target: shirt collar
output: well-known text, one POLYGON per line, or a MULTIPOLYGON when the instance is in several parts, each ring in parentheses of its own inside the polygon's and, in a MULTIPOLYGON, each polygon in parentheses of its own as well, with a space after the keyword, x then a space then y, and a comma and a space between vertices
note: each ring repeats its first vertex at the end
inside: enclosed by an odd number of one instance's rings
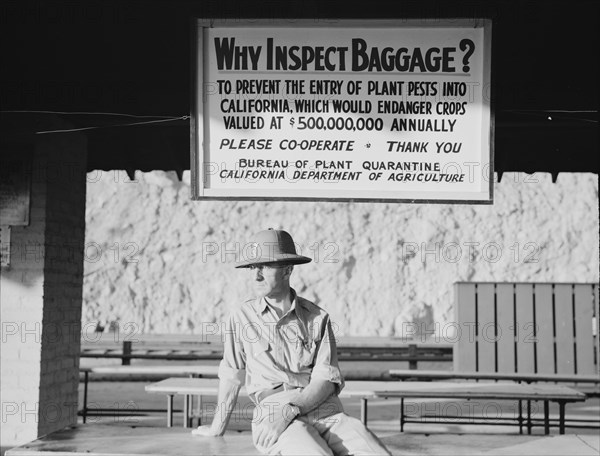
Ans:
MULTIPOLYGON (((264 298, 257 298, 254 306, 255 312, 259 314, 263 314, 267 310, 268 306, 266 299, 264 298)), ((290 291, 292 300, 290 311, 294 310, 297 314, 300 306, 300 300, 297 299, 297 295, 294 289, 290 287, 290 291)))

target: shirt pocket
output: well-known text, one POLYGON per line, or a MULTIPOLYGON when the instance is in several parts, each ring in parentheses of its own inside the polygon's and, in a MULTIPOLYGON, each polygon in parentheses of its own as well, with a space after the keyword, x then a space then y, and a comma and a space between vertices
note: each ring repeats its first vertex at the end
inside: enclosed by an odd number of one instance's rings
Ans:
POLYGON ((252 351, 254 358, 258 357, 262 354, 269 351, 270 349, 270 343, 262 339, 259 339, 259 340, 252 344, 252 351))
POLYGON ((298 357, 298 365, 306 367, 310 366, 313 364, 317 349, 317 342, 313 340, 304 340, 299 337, 296 348, 298 357))

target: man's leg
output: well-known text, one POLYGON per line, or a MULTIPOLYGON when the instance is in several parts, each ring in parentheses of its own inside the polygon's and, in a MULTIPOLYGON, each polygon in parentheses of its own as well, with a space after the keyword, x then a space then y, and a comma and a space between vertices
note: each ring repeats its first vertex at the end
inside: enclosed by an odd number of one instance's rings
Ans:
POLYGON ((333 452, 337 455, 389 455, 391 454, 379 439, 370 431, 365 426, 360 420, 349 416, 344 413, 338 413, 315 421, 314 425, 316 429, 325 440, 333 452))
POLYGON ((307 455, 332 456, 333 454, 327 443, 319 434, 315 428, 307 423, 305 417, 300 417, 292 422, 284 432, 280 436, 276 443, 267 448, 257 445, 253 431, 253 442, 255 446, 261 453, 271 455, 280 455, 284 456, 291 455, 307 455))

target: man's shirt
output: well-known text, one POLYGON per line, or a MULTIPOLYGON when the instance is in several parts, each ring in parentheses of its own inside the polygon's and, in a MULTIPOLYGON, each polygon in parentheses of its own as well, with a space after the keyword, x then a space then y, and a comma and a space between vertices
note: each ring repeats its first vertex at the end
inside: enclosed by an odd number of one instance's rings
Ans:
POLYGON ((336 344, 329 316, 324 310, 306 299, 296 296, 295 290, 291 289, 293 299, 290 309, 279 319, 275 310, 269 306, 265 298, 256 298, 244 302, 241 307, 231 314, 225 324, 225 332, 224 355, 219 368, 219 378, 241 385, 245 384, 248 393, 252 398, 254 393, 284 385, 292 387, 307 387, 312 377, 336 383, 338 393, 345 385, 338 365, 336 344))

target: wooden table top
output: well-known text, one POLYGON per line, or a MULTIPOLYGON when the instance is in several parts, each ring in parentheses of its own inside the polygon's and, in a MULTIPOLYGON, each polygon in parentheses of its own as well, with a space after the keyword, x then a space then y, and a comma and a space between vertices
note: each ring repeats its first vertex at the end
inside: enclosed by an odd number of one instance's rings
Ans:
MULTIPOLYGON (((537 385, 506 383, 440 382, 349 381, 341 392, 339 397, 362 397, 366 398, 389 397, 433 398, 525 399, 582 401, 586 398, 585 394, 564 386, 550 385, 537 385)), ((218 379, 170 378, 146 386, 145 390, 150 393, 181 394, 216 395, 218 391, 218 379)), ((248 395, 244 387, 239 394, 248 395)))

